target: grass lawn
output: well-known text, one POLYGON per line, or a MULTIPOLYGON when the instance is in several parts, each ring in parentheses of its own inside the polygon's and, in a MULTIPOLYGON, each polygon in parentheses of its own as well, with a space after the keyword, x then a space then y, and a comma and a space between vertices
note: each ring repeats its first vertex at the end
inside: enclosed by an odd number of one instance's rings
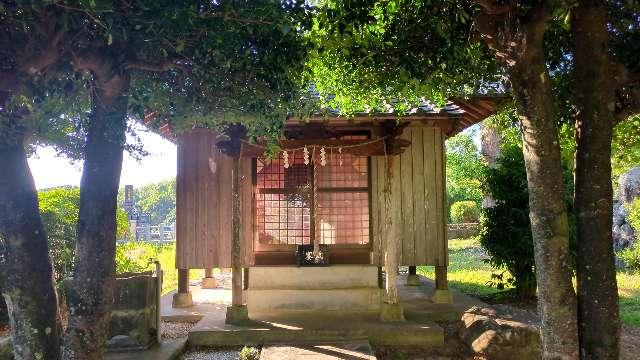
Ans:
MULTIPOLYGON (((449 241, 449 270, 448 277, 450 286, 470 295, 492 302, 499 301, 500 295, 510 289, 500 290, 487 284, 491 279, 491 273, 498 272, 482 260, 487 258, 476 237, 467 239, 457 239, 449 241)), ((640 327, 640 273, 618 272, 617 276, 620 299, 620 314, 624 324, 640 327)), ((419 267, 418 272, 430 278, 434 278, 434 267, 419 267)))
MULTIPOLYGON (((138 272, 151 270, 155 270, 155 265, 149 260, 159 260, 163 272, 163 278, 162 295, 177 289, 178 272, 175 266, 175 262, 176 244, 159 245, 146 242, 129 242, 122 244, 118 244, 116 252, 116 268, 118 273, 125 272, 138 272)), ((200 269, 192 269, 190 272, 190 280, 194 280, 201 279, 204 275, 204 270, 200 269)))

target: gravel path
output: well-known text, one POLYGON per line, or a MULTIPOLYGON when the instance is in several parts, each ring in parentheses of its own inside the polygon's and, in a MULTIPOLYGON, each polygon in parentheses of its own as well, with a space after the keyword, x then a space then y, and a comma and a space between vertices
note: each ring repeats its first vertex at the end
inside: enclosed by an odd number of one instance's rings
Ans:
POLYGON ((182 354, 181 360, 235 360, 239 359, 239 350, 205 350, 207 351, 199 350, 194 351, 189 351, 183 355, 182 354))
POLYGON ((162 339, 175 339, 180 338, 187 337, 189 331, 197 322, 174 322, 162 321, 161 325, 161 329, 162 339))

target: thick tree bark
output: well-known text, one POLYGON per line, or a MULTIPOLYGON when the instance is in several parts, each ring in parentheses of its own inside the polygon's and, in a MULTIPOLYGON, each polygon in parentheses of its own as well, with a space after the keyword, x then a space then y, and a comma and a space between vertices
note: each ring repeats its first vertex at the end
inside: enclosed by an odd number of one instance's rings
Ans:
POLYGON ((497 60, 505 69, 509 77, 523 129, 523 150, 528 181, 530 213, 538 289, 538 304, 541 321, 542 355, 544 359, 578 359, 577 301, 572 282, 572 267, 569 246, 567 210, 564 200, 564 191, 557 123, 557 111, 554 107, 551 85, 546 66, 543 49, 543 38, 547 27, 548 15, 542 3, 537 4, 525 15, 519 15, 517 9, 511 9, 509 4, 495 4, 491 1, 479 1, 485 10, 476 17, 476 25, 486 43, 494 52, 497 60))
POLYGON ((569 246, 569 232, 566 206, 564 200, 564 187, 562 175, 561 158, 556 120, 556 114, 551 96, 552 91, 543 57, 541 53, 521 65, 519 71, 512 71, 510 75, 519 115, 523 129, 523 147, 528 183, 530 214, 538 288, 538 305, 542 323, 541 329, 542 337, 543 359, 578 359, 578 336, 576 306, 576 297, 572 283, 572 262, 569 246))
POLYGON ((60 350, 57 299, 53 278, 53 271, 49 255, 47 239, 39 212, 36 188, 27 161, 24 145, 22 139, 9 142, 0 143, 0 220, 0 286, 9 312, 14 355, 16 359, 60 359, 60 350))
MULTIPOLYGON (((481 141, 480 152, 485 163, 490 167, 495 167, 500 153, 501 136, 495 128, 481 124, 481 141)), ((483 196, 482 207, 483 209, 495 207, 495 201, 489 192, 485 190, 483 196)))
POLYGON ((121 171, 125 138, 129 77, 127 73, 113 67, 108 63, 101 63, 91 67, 93 78, 92 107, 88 127, 81 187, 74 274, 68 297, 70 316, 69 327, 65 338, 64 359, 102 359, 104 346, 109 329, 110 312, 112 301, 116 236, 116 218, 117 196, 121 171))
POLYGON ((618 359, 620 330, 618 298, 612 234, 612 204, 613 193, 611 179, 611 144, 615 113, 615 83, 609 72, 614 67, 607 53, 608 41, 606 10, 595 1, 584 1, 573 11, 572 30, 574 41, 575 86, 574 91, 578 113, 576 126, 577 130, 577 142, 575 166, 575 208, 577 216, 577 275, 580 352, 582 359, 618 359))

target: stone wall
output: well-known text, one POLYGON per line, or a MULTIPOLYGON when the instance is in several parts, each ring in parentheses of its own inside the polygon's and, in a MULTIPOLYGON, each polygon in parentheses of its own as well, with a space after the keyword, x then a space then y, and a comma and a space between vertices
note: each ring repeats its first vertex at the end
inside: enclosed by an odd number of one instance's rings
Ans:
POLYGON ((466 238, 478 235, 480 231, 480 223, 458 223, 456 224, 447 224, 447 239, 449 240, 461 238, 466 238))
MULTIPOLYGON (((627 206, 640 197, 640 168, 634 168, 620 176, 618 188, 614 199, 613 210, 613 224, 612 233, 614 250, 617 252, 630 247, 637 241, 638 237, 628 220, 628 215, 627 206)), ((620 268, 627 267, 622 259, 616 256, 616 266, 620 268)))
POLYGON ((150 272, 119 275, 115 280, 114 287, 114 299, 111 317, 109 339, 107 346, 109 350, 124 350, 143 349, 147 348, 156 342, 158 329, 157 318, 158 305, 157 292, 157 278, 150 272))

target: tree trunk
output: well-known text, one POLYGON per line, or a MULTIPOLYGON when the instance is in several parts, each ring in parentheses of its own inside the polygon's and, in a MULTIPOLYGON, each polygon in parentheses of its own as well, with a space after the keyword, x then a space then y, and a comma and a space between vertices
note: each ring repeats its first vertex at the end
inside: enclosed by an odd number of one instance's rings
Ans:
POLYGON ((619 359, 619 334, 620 330, 618 296, 612 234, 612 204, 613 193, 611 179, 611 144, 614 120, 615 98, 615 85, 609 72, 613 67, 607 53, 608 41, 606 9, 587 0, 574 10, 572 22, 576 84, 574 90, 576 104, 578 108, 577 125, 577 139, 575 171, 575 208, 577 216, 577 275, 580 352, 582 359, 619 359))
POLYGON ((0 221, 0 286, 7 305, 10 321, 14 355, 16 359, 60 359, 60 352, 57 298, 53 278, 53 272, 48 249, 47 239, 39 212, 37 194, 33 178, 28 165, 23 142, 21 139, 14 142, 0 144, 0 221))
POLYGON ((92 69, 93 76, 92 109, 88 125, 83 172, 81 181, 80 204, 77 231, 73 279, 68 296, 70 317, 68 330, 65 339, 64 355, 66 359, 102 359, 104 346, 109 329, 110 312, 112 301, 116 236, 116 219, 117 197, 122 164, 125 138, 129 75, 104 65, 106 69, 99 71, 92 69))
MULTIPOLYGON (((481 124, 481 141, 480 152, 485 163, 491 168, 496 166, 500 153, 501 136, 495 128, 481 124)), ((493 208, 496 204, 490 193, 486 189, 483 194, 482 209, 493 208)))
POLYGON ((561 156, 558 137, 557 118, 549 79, 542 51, 542 38, 535 51, 528 55, 528 59, 509 71, 517 108, 523 129, 523 150, 528 182, 530 215, 538 289, 538 305, 542 323, 541 327, 543 359, 578 359, 578 339, 576 297, 572 283, 572 262, 569 244, 569 232, 566 205, 564 201, 564 187, 562 175, 561 156))
POLYGON ((564 199, 564 189, 557 124, 557 114, 544 55, 544 38, 549 18, 548 12, 543 2, 536 3, 527 14, 520 14, 518 9, 513 8, 513 3, 501 3, 490 1, 476 1, 484 8, 476 17, 475 24, 485 42, 494 52, 497 61, 506 71, 511 83, 519 118, 523 129, 523 151, 528 182, 530 215, 538 289, 538 304, 541 322, 542 359, 578 359, 578 355, 577 302, 572 283, 572 261, 569 246, 569 231, 566 205, 564 199))

